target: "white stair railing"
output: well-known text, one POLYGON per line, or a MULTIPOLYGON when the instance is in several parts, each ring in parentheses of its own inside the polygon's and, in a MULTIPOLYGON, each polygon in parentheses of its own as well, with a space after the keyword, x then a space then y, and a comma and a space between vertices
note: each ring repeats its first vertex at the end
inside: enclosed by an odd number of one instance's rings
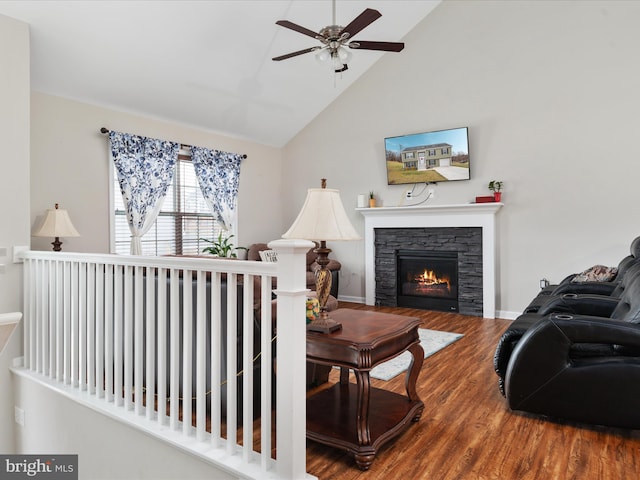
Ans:
POLYGON ((307 478, 305 459, 305 309, 306 283, 304 274, 306 252, 312 245, 309 241, 279 240, 269 243, 278 255, 278 263, 166 257, 144 257, 31 251, 23 253, 25 278, 24 327, 24 370, 48 378, 49 382, 109 406, 111 416, 116 405, 119 419, 137 425, 144 418, 146 429, 154 430, 159 437, 170 436, 170 442, 248 478, 307 478), (272 280, 277 279, 277 317, 280 328, 274 344, 275 325, 271 316, 272 280), (273 458, 271 415, 275 409, 277 458, 273 458), (278 375, 275 375, 273 353, 277 352, 278 375), (256 435, 260 438, 259 453, 253 446, 256 435), (277 405, 272 404, 275 384, 277 405))

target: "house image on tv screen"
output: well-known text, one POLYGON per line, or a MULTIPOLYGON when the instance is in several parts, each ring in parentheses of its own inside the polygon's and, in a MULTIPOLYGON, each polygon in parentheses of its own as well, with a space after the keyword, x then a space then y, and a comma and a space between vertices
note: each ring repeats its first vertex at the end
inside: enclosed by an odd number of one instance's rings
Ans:
POLYGON ((451 166, 452 154, 452 145, 445 143, 440 143, 436 144, 410 147, 408 147, 401 151, 401 156, 404 170, 410 169, 421 171, 437 167, 447 167, 451 166))
POLYGON ((459 128, 405 135, 385 138, 385 158, 388 184, 393 185, 451 181, 456 180, 470 180, 470 167, 468 139, 468 127, 459 128))

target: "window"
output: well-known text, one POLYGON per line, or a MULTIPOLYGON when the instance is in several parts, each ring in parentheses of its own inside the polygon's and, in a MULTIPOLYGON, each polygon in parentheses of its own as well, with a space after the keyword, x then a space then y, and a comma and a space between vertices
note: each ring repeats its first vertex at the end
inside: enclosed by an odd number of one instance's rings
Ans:
MULTIPOLYGON (((203 238, 210 239, 216 238, 223 229, 220 223, 214 219, 201 193, 190 156, 180 154, 178 160, 172 183, 168 189, 159 214, 154 224, 141 240, 144 255, 190 255, 199 254, 208 243, 199 239, 203 238)), ((125 214, 123 201, 114 166, 112 183, 114 204, 113 239, 113 252, 119 254, 130 254, 130 231, 125 214)))

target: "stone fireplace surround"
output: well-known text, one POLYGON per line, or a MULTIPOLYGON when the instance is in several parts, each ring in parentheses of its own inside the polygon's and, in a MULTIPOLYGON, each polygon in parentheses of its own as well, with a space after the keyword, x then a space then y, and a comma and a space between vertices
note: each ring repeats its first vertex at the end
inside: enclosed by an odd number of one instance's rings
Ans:
POLYGON ((401 250, 412 250, 456 253, 457 270, 458 272, 457 295, 459 313, 467 315, 483 316, 482 252, 482 233, 480 227, 436 227, 406 228, 376 228, 374 244, 375 266, 375 303, 384 306, 398 306, 396 251, 401 250))
POLYGON ((482 203, 480 204, 436 205, 408 207, 391 207, 359 208, 355 209, 365 217, 364 239, 365 259, 365 301, 367 305, 374 305, 376 300, 375 295, 375 230, 381 228, 477 227, 482 228, 482 317, 487 318, 495 318, 496 274, 496 258, 495 217, 503 203, 482 203))

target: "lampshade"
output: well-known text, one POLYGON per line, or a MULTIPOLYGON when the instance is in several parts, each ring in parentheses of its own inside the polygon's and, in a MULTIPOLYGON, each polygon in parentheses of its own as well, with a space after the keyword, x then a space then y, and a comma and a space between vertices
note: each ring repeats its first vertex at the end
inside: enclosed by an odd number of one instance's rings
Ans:
POLYGON ((76 237, 80 236, 79 234, 73 225, 66 210, 59 208, 58 204, 56 204, 54 209, 48 209, 42 226, 34 233, 34 236, 45 237, 76 237))
POLYGON ((288 231, 282 237, 311 240, 337 241, 348 240, 357 240, 361 239, 348 219, 346 212, 340 198, 338 189, 314 188, 308 190, 305 202, 298 216, 288 231))
POLYGON ((313 250, 317 255, 316 261, 320 268, 315 271, 316 292, 320 307, 320 317, 307 325, 307 331, 329 334, 342 328, 341 324, 330 318, 327 309, 327 304, 332 283, 331 274, 327 267, 329 263, 328 255, 331 251, 326 245, 326 241, 358 240, 361 238, 350 223, 340 198, 338 190, 326 188, 326 179, 322 178, 321 183, 322 188, 309 189, 303 207, 289 230, 282 237, 320 241, 320 245, 313 250))

